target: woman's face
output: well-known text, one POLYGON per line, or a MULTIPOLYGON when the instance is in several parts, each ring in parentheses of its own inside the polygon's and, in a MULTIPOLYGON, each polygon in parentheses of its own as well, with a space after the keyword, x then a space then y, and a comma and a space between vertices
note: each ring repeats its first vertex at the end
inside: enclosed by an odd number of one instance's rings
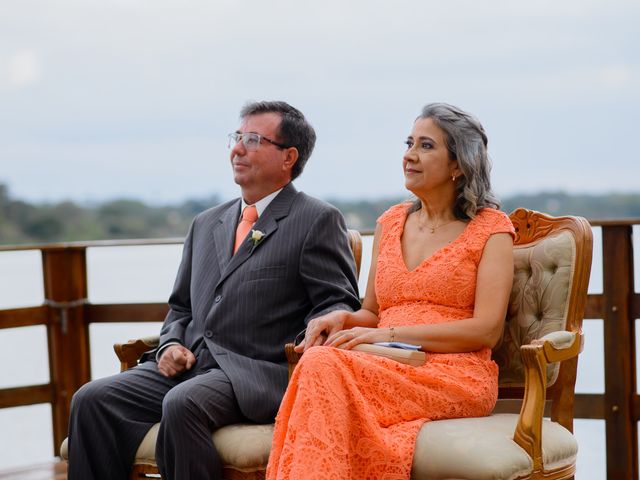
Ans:
POLYGON ((412 130, 406 141, 407 149, 403 157, 403 166, 405 178, 405 187, 418 196, 422 193, 448 193, 455 190, 455 184, 452 180, 452 176, 460 176, 457 161, 451 160, 447 147, 443 130, 430 118, 420 118, 415 122, 412 130))

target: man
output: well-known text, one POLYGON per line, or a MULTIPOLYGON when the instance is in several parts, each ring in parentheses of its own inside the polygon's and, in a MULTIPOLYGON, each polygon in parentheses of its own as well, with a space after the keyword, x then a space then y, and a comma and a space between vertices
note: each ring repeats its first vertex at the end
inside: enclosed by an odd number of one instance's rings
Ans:
POLYGON ((343 218, 335 208, 297 191, 290 182, 300 174, 315 145, 315 132, 300 111, 283 102, 252 103, 242 108, 240 129, 230 135, 231 163, 235 182, 240 186, 242 197, 205 211, 194 219, 185 241, 182 260, 169 302, 170 309, 161 330, 160 345, 154 357, 131 370, 86 384, 73 396, 69 440, 69 480, 126 479, 138 445, 153 424, 161 421, 155 456, 164 479, 221 479, 222 465, 211 440, 211 431, 228 424, 244 421, 264 423, 273 421, 287 383, 287 370, 283 347, 313 318, 336 309, 357 309, 359 305, 354 263, 349 247, 343 218))

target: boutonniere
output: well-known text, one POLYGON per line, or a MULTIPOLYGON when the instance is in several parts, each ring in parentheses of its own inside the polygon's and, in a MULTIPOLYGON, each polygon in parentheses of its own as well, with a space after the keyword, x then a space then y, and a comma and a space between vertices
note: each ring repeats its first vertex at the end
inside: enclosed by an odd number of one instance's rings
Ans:
POLYGON ((265 233, 259 230, 252 230, 251 233, 250 240, 253 241, 254 247, 262 240, 265 235, 265 233))

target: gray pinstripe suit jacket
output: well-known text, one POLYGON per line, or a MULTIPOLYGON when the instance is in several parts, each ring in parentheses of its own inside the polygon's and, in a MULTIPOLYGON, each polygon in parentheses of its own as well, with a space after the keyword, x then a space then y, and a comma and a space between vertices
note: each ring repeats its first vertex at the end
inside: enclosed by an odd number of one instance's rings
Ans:
POLYGON ((287 369, 283 346, 295 337, 312 318, 336 309, 357 310, 359 306, 354 262, 349 246, 343 217, 334 207, 299 192, 290 183, 273 200, 255 224, 254 229, 264 232, 264 237, 256 245, 248 238, 232 256, 235 231, 240 214, 240 199, 231 201, 203 212, 194 219, 184 245, 183 256, 172 295, 169 300, 170 309, 161 331, 160 347, 170 341, 177 341, 192 350, 206 346, 219 366, 229 378, 243 414, 251 420, 261 423, 273 421, 287 383, 287 369))

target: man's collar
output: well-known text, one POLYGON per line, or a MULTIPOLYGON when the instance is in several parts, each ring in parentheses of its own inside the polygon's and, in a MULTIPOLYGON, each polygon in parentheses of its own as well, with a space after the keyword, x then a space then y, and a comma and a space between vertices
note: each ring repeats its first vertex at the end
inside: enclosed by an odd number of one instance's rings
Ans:
MULTIPOLYGON (((254 203, 257 212, 259 218, 274 198, 282 191, 283 187, 273 192, 254 203)), ((241 200, 241 213, 247 205, 248 205, 242 197, 241 200)))

